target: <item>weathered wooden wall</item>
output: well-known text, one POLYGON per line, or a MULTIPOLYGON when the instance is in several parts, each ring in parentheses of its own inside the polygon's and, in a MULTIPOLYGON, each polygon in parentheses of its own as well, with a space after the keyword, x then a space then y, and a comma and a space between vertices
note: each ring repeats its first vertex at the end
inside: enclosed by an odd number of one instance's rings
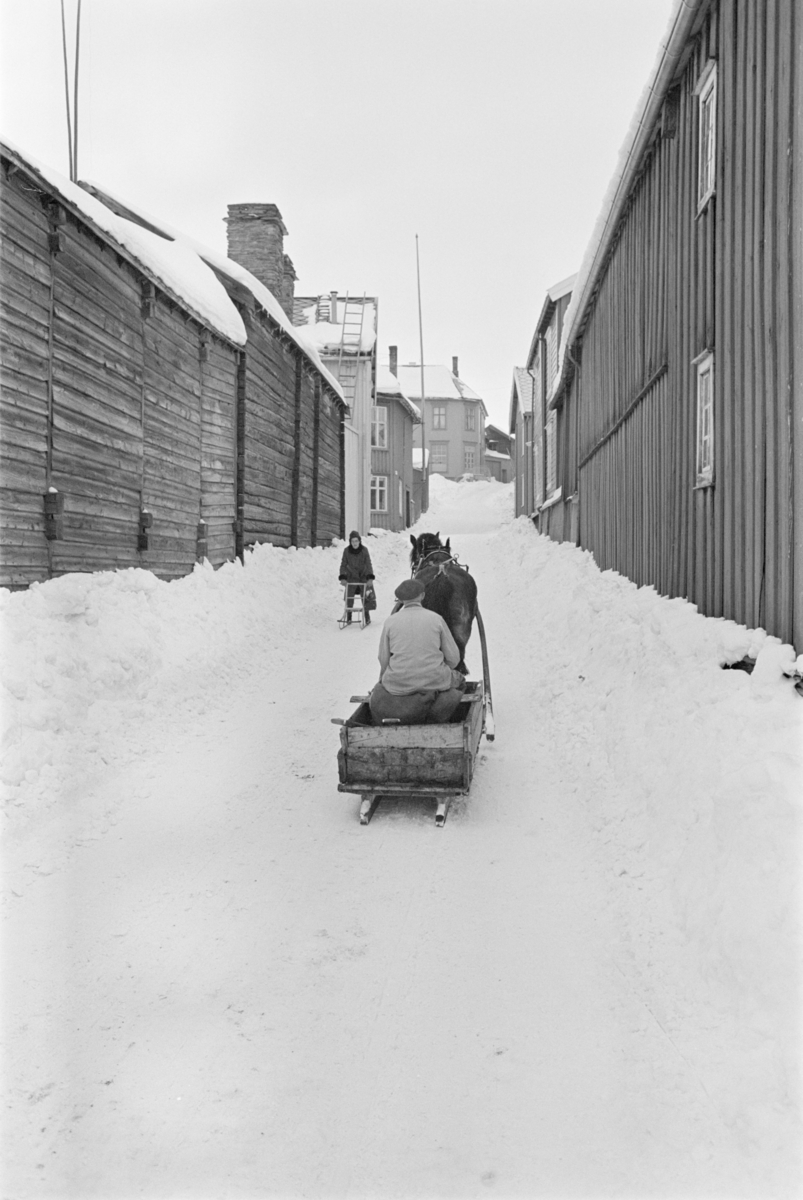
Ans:
POLYGON ((663 121, 635 185, 575 351, 581 361, 559 415, 564 497, 580 486, 580 545, 592 550, 602 568, 614 568, 669 595, 687 596, 706 614, 725 616, 803 644, 800 587, 794 584, 795 560, 802 555, 803 517, 794 502, 795 472, 803 472, 803 443, 793 438, 794 414, 801 406, 803 336, 795 318, 795 261, 800 268, 801 204, 801 13, 786 0, 723 0, 711 4, 664 106, 663 121), (715 194, 701 213, 697 212, 697 83, 709 58, 717 62, 717 157, 715 194), (714 485, 696 485, 696 357, 708 349, 714 353, 714 485))
POLYGON ((2 350, 0 533, 3 560, 0 585, 17 587, 67 572, 143 566, 166 578, 186 574, 204 556, 217 566, 256 541, 304 545, 327 542, 341 533, 341 404, 292 339, 264 314, 246 313, 250 337, 245 353, 206 327, 161 290, 134 261, 12 163, 6 162, 2 190, 3 273, 1 346, 2 350), (63 503, 57 538, 46 537, 45 495, 52 488, 63 503))

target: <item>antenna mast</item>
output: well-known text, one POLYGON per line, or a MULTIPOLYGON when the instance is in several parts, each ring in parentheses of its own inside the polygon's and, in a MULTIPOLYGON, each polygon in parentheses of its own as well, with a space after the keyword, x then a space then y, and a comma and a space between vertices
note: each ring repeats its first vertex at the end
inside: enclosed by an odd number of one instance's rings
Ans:
POLYGON ((422 513, 424 509, 423 504, 425 496, 428 509, 428 474, 426 454, 425 407, 425 379, 421 294, 418 234, 415 234, 416 250, 417 285, 418 301, 421 386, 421 437, 422 459, 422 513))
POLYGON ((78 0, 77 8, 74 83, 73 127, 74 143, 73 157, 74 183, 78 178, 78 145, 79 73, 80 32, 81 10, 81 0, 78 0))
POLYGON ((68 139, 69 174, 70 181, 74 181, 75 177, 73 154, 73 140, 70 103, 67 52, 66 25, 65 19, 64 0, 61 0, 61 10, 63 53, 66 111, 68 139))

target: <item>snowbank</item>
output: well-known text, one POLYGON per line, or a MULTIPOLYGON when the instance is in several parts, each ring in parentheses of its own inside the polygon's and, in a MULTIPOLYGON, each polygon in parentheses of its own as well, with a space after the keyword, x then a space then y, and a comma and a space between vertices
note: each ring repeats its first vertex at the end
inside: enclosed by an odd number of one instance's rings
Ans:
MULTIPOLYGON (((254 924, 246 897, 285 821, 289 906, 282 919, 315 904, 308 855, 314 841, 319 870, 332 873, 317 922, 341 906, 355 919, 354 894, 374 896, 380 928, 408 918, 410 863, 431 852, 409 932, 416 945, 400 966, 402 1014, 419 952, 418 929, 433 931, 432 906, 442 902, 445 941, 460 960, 483 965, 492 949, 437 890, 436 879, 482 878, 491 941, 526 903, 504 987, 523 1025, 532 1025, 533 1062, 505 1085, 515 1108, 503 1122, 528 1164, 533 1143, 526 1105, 551 1111, 555 1095, 540 1080, 540 1020, 557 1001, 550 991, 540 1018, 527 1010, 518 975, 561 914, 541 911, 540 877, 558 864, 546 857, 551 835, 572 839, 570 877, 554 879, 551 903, 564 909, 591 895, 604 935, 598 989, 621 1023, 621 1075, 632 1096, 611 1095, 612 1123, 628 1147, 612 1165, 624 1172, 604 1195, 730 1194, 722 1162, 746 1183, 738 1195, 788 1195, 799 1086, 794 1035, 799 1026, 800 970, 799 872, 803 704, 783 672, 791 652, 764 632, 700 616, 692 606, 598 569, 590 554, 539 536, 530 521, 513 518, 511 485, 431 479, 431 509, 416 530, 438 530, 476 575, 490 648, 497 730, 465 805, 457 806, 437 847, 422 848, 423 827, 404 813, 367 841, 350 841, 355 817, 336 789, 335 742, 328 719, 376 677, 376 629, 337 632, 339 544, 313 549, 254 548, 245 561, 166 583, 141 570, 67 576, 18 593, 1 592, 6 889, 17 913, 36 913, 37 892, 49 889, 79 846, 109 844, 109 870, 132 880, 126 903, 139 896, 139 853, 151 854, 161 823, 177 826, 168 865, 193 877, 186 887, 243 913, 244 941, 252 948, 254 924), (232 862, 242 856, 251 821, 260 813, 259 868, 219 880, 180 841, 195 830, 197 782, 181 783, 198 736, 206 751, 198 769, 213 770, 215 791, 225 791, 232 773, 259 780, 252 792, 234 777, 235 801, 220 815, 232 862), (754 674, 721 668, 747 655, 759 656, 754 674), (719 1192, 697 1186, 703 1177, 720 1181, 719 1192), (278 775, 265 787, 265 755, 278 775), (165 745, 176 745, 176 765, 165 761, 165 745)), ((407 564, 409 535, 379 532, 369 538, 382 618, 407 564)), ((371 980, 334 977, 362 1035, 363 986, 386 998, 387 965, 365 959, 371 980)), ((318 974, 291 975, 289 1012, 328 1009, 334 990, 322 994, 318 974)), ((448 1026, 463 1050, 477 1039, 474 1008, 448 1026)), ((187 979, 205 1013, 218 992, 198 986, 193 965, 187 979)), ((420 1081, 414 1070, 398 1102, 415 1111, 420 1081)), ((259 985, 253 1036, 264 1038, 264 989, 259 985)), ((387 1058, 383 1051, 370 1078, 370 1104, 387 1058)), ((492 995, 483 1001, 489 1029, 500 1011, 492 995)), ((200 1137, 189 1115, 175 1138, 200 1137)), ((393 1124, 388 1137, 405 1163, 403 1139, 393 1124)), ((594 1159, 585 1177, 593 1194, 592 1176, 612 1164, 594 1159)), ((477 978, 469 1009, 494 982, 477 978)), ((338 1031, 324 1021, 317 1032, 327 1046, 338 1031)), ((341 1069, 361 1059, 350 1044, 341 1069)), ((275 978, 292 969, 289 949, 275 978)), ((359 1062, 348 1086, 361 1087, 359 1062)), ((596 1028, 573 1032, 595 1042, 596 1028)))

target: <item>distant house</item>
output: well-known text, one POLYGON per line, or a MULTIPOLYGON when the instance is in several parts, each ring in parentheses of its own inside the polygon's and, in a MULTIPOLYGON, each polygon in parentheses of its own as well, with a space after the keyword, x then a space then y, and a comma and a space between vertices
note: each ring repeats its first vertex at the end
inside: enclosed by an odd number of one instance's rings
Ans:
MULTIPOLYGON (((422 406, 425 445, 429 453, 429 469, 431 473, 440 473, 451 479, 459 479, 464 473, 485 474, 484 447, 484 432, 487 412, 483 399, 459 377, 457 357, 452 359, 452 369, 438 365, 424 365, 424 396, 422 404, 421 366, 416 364, 399 365, 398 379, 406 395, 422 406)), ((421 443, 419 435, 415 443, 420 449, 421 443)))
MULTIPOLYGON (((0 508, 1 585, 18 588, 68 572, 141 566, 167 578, 186 574, 202 558, 219 565, 260 540, 284 546, 325 544, 343 533, 342 392, 336 380, 297 335, 279 299, 264 282, 231 259, 197 245, 96 188, 78 186, 6 142, 0 146, 3 291, 0 508)), ((292 287, 286 262, 280 257, 277 267, 292 287)))
POLYGON ((762 628, 803 650, 803 139, 801 10, 799 4, 748 0, 685 0, 679 3, 620 156, 618 168, 579 273, 565 322, 563 363, 547 394, 547 419, 556 429, 550 493, 554 506, 541 514, 541 528, 552 537, 576 542, 593 553, 601 568, 615 570, 668 596, 688 597, 703 613, 762 628))
POLYGON ((515 433, 516 513, 533 517, 540 530, 541 524, 540 513, 558 502, 561 494, 557 473, 556 419, 547 409, 547 400, 557 377, 564 330, 564 319, 569 305, 576 276, 572 275, 549 288, 536 324, 525 368, 515 368, 511 396, 510 425, 511 433, 515 433))
POLYGON ((485 459, 486 471, 495 479, 503 483, 508 483, 513 478, 514 464, 511 454, 513 450, 514 436, 488 423, 485 427, 485 459))
POLYGON ((421 513, 415 502, 413 471, 413 430, 421 421, 420 411, 403 393, 395 372, 395 347, 391 347, 390 366, 378 370, 376 404, 373 409, 371 436, 370 521, 372 527, 401 531, 412 525, 421 513))
POLYGON ((295 297, 293 309, 293 320, 302 336, 315 348, 324 364, 340 383, 347 406, 344 428, 345 477, 345 522, 348 528, 366 531, 372 522, 371 499, 371 439, 373 412, 376 401, 378 300, 374 297, 340 295, 334 291, 315 297, 295 297))

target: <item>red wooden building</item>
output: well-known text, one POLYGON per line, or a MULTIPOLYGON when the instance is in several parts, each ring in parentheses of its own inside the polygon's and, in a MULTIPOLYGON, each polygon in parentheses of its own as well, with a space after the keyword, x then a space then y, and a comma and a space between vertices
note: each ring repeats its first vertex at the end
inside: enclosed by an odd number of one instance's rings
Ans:
POLYGON ((198 247, 97 191, 78 187, 8 144, 0 145, 2 253, 0 550, 2 586, 20 587, 67 572, 142 566, 165 578, 185 574, 203 557, 217 566, 259 540, 285 546, 318 544, 343 535, 343 406, 341 390, 311 350, 300 342, 280 303, 262 282, 231 260, 198 247))
POLYGON ((566 313, 560 370, 547 398, 547 420, 556 420, 556 502, 539 516, 540 529, 592 550, 597 561, 667 595, 688 597, 705 614, 730 618, 803 645, 803 11, 788 0, 685 0, 678 4, 655 70, 638 111, 566 313))

